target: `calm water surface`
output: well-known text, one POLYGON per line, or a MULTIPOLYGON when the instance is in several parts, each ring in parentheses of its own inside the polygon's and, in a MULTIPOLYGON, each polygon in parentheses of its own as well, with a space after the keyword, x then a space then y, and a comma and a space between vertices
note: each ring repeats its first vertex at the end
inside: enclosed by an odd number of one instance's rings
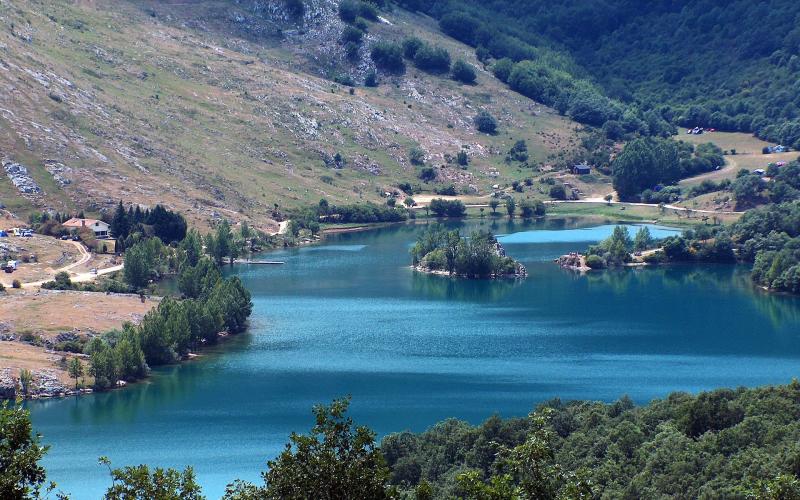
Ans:
MULTIPOLYGON (((800 355, 800 302, 795 298, 759 293, 749 285, 746 269, 729 266, 686 266, 598 272, 583 276, 555 267, 551 259, 609 236, 613 226, 587 226, 585 221, 559 219, 530 224, 501 222, 492 228, 512 256, 525 263, 531 276, 523 281, 461 281, 409 271, 408 251, 422 225, 410 225, 330 237, 324 245, 280 252, 269 257, 287 261, 285 266, 243 266, 236 269, 253 294, 252 329, 199 361, 158 370, 150 382, 117 392, 31 404, 34 425, 52 447, 45 461, 50 477, 76 498, 98 498, 110 480, 95 458, 106 454, 116 466, 144 463, 177 467, 193 465, 209 498, 218 497, 233 478, 258 480, 267 459, 277 455, 291 431, 306 431, 311 425, 310 406, 352 393, 354 417, 382 434, 408 429, 419 432, 441 419, 454 416, 477 423, 496 412, 504 416, 524 416, 538 402, 555 397, 612 401, 625 393, 641 403, 676 390, 695 391, 717 387, 785 383, 798 374, 800 355)), ((670 229, 650 227, 658 237, 674 234, 670 229)), ((477 220, 460 226, 466 232, 479 226, 477 220)))

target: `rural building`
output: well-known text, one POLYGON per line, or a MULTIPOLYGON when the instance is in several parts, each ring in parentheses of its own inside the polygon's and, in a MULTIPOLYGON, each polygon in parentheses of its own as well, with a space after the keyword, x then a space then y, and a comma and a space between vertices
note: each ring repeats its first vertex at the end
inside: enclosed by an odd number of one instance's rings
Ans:
POLYGON ((575 175, 585 175, 590 174, 591 170, 591 169, 588 165, 584 164, 577 164, 579 165, 574 165, 572 170, 575 175))
POLYGON ((61 224, 66 228, 78 230, 83 227, 91 229, 96 237, 101 238, 109 237, 109 224, 101 220, 73 218, 61 224))

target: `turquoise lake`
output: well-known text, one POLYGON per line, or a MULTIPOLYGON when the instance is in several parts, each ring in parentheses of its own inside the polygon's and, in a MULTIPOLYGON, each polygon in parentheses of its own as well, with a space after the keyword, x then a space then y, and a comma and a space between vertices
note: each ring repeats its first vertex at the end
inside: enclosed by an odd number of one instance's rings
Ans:
MULTIPOLYGON (((312 424, 311 407, 351 393, 353 418, 382 434, 404 430, 421 431, 440 420, 454 416, 477 424, 494 413, 504 416, 525 416, 536 403, 553 398, 613 401, 626 393, 640 404, 678 390, 695 392, 711 388, 787 383, 800 372, 800 301, 793 297, 767 294, 751 287, 746 268, 738 266, 678 266, 593 272, 583 276, 557 267, 551 260, 564 253, 581 249, 610 235, 613 225, 593 225, 580 219, 550 219, 536 223, 471 221, 459 225, 464 233, 480 227, 497 233, 510 255, 526 264, 530 277, 520 281, 463 281, 411 272, 408 251, 423 225, 402 225, 364 232, 332 235, 321 245, 271 253, 268 258, 287 262, 282 266, 240 266, 234 269, 253 294, 254 310, 250 330, 193 362, 157 370, 150 381, 120 391, 30 404, 35 428, 51 448, 44 462, 50 478, 75 498, 98 498, 110 483, 107 471, 97 464, 97 457, 107 455, 115 466, 139 464, 179 467, 193 465, 208 498, 217 498, 234 478, 258 481, 267 461, 281 450, 291 431, 306 432, 312 424)), ((650 226, 655 236, 667 236, 677 231, 650 226)))

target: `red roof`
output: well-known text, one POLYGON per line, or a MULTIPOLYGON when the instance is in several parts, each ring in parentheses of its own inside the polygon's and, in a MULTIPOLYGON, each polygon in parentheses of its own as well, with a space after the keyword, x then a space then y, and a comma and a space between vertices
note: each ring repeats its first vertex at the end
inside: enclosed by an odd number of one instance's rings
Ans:
POLYGON ((62 224, 63 226, 68 227, 75 227, 92 226, 98 223, 106 224, 104 222, 99 220, 93 219, 84 219, 72 218, 62 224))

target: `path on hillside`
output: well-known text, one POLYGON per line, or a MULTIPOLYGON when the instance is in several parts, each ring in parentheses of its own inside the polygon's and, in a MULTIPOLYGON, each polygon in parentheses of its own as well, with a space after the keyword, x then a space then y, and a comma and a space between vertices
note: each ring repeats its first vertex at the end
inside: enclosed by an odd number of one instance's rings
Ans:
POLYGON ((99 270, 95 273, 91 272, 77 273, 70 273, 70 270, 85 264, 91 260, 92 255, 81 242, 68 241, 77 248, 80 254, 80 258, 75 262, 57 269, 51 271, 51 276, 47 279, 20 283, 24 287, 36 287, 53 280, 57 273, 66 272, 71 274, 70 279, 73 282, 81 282, 92 281, 98 276, 112 273, 123 269, 125 267, 122 264, 99 270))
POLYGON ((726 164, 718 170, 714 170, 690 177, 682 179, 678 182, 679 186, 690 184, 700 183, 707 180, 714 181, 716 182, 735 175, 735 170, 737 169, 738 165, 737 161, 731 156, 726 156, 726 164))

